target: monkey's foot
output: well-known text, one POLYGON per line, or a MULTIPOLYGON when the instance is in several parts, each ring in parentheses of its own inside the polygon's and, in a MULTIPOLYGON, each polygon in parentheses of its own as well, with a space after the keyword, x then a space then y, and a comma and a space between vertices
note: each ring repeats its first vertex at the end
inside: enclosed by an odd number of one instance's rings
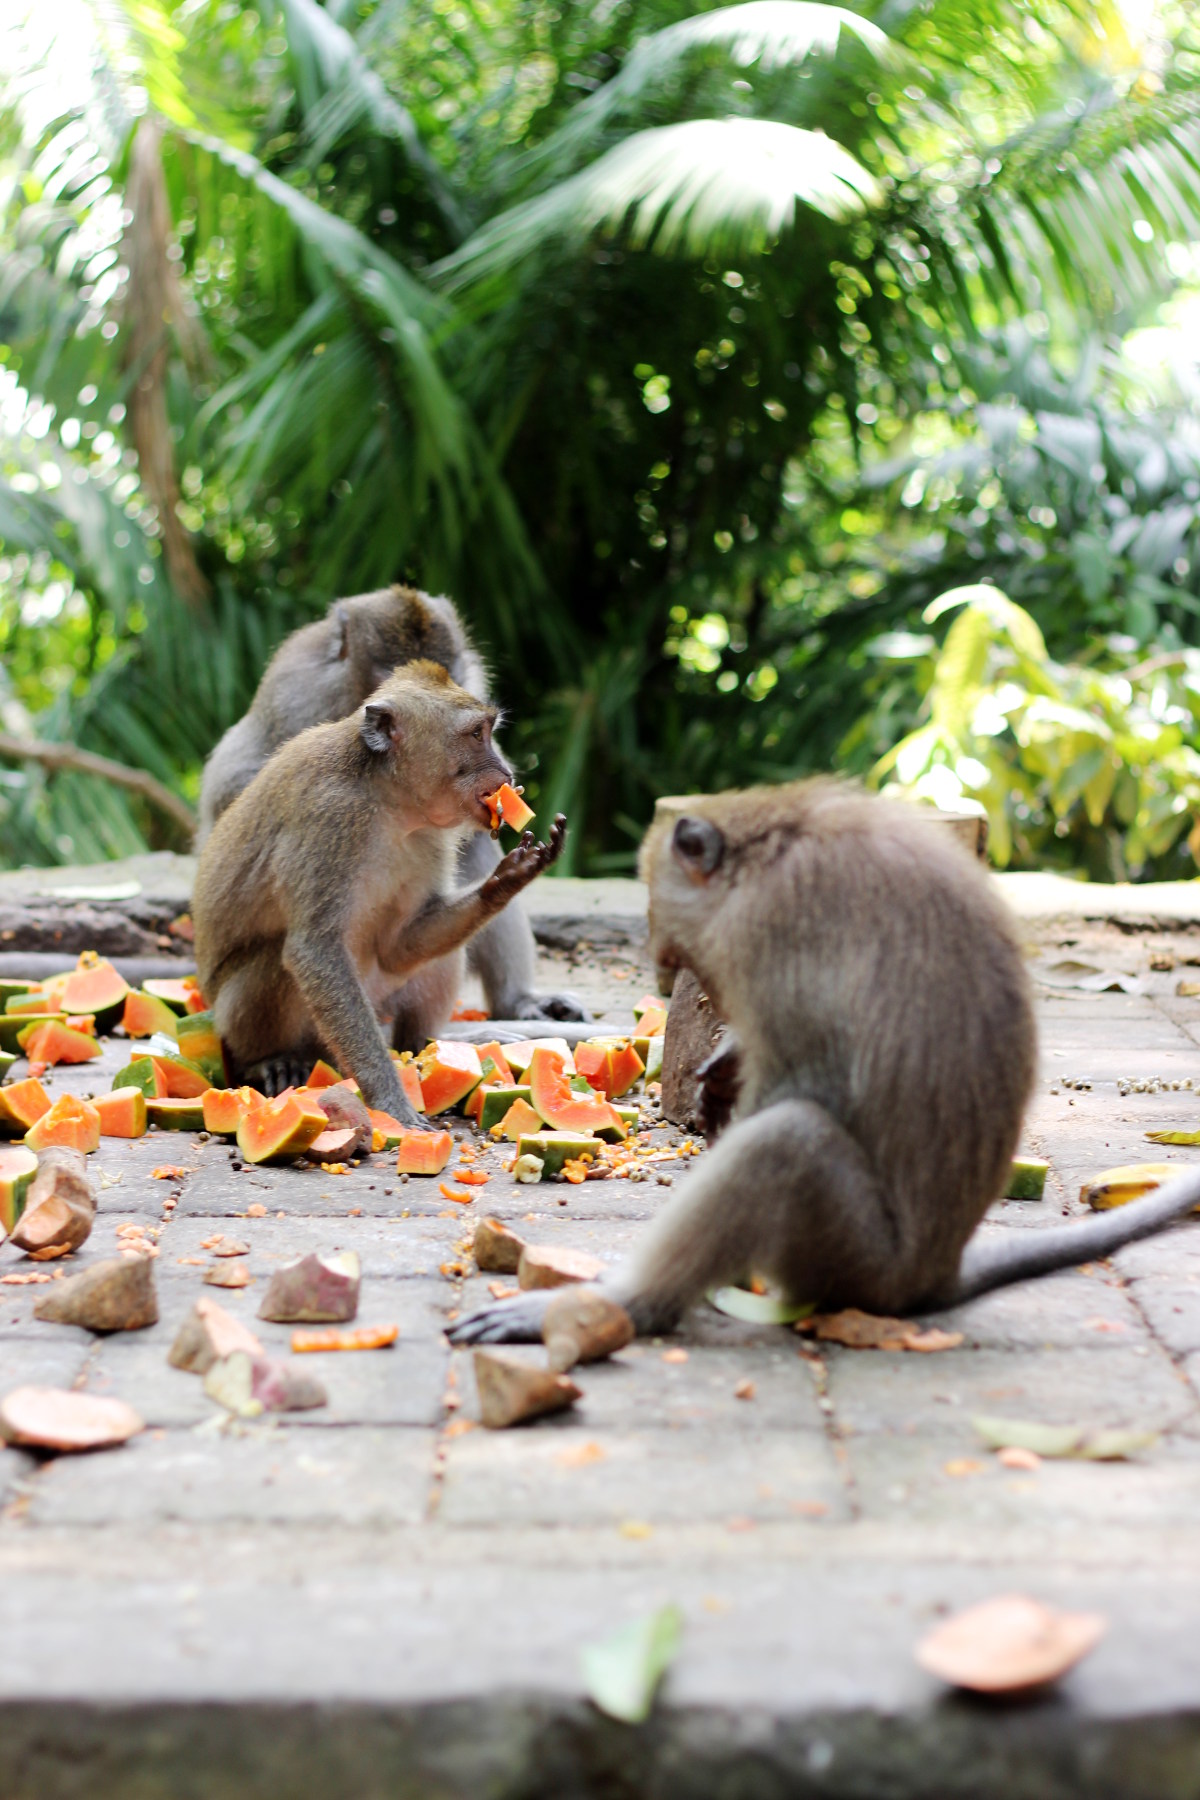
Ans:
POLYGON ((315 1061, 315 1055, 301 1057, 280 1055, 248 1066, 242 1071, 242 1080, 271 1099, 290 1087, 304 1086, 315 1061))
POLYGON ((545 1313, 550 1299, 557 1290, 539 1290, 484 1307, 457 1320, 447 1327, 447 1335, 454 1346, 494 1343, 532 1342, 540 1341, 545 1313))
POLYGON ((525 1019, 538 1019, 585 1022, 592 1016, 579 997, 569 992, 546 994, 530 993, 518 996, 511 1005, 492 1009, 498 1017, 525 1019))
POLYGON ((478 892, 480 899, 493 911, 499 911, 538 875, 558 860, 564 846, 567 823, 565 815, 557 814, 545 842, 535 842, 532 832, 526 831, 516 846, 498 863, 493 871, 480 885, 478 892))

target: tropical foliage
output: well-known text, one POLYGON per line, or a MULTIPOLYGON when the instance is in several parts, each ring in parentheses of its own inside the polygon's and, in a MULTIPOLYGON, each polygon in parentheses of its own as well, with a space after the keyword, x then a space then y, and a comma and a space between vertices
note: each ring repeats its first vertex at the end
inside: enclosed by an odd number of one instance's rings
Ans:
MULTIPOLYGON (((247 702, 270 644, 333 597, 402 576, 454 594, 490 659, 535 804, 571 815, 573 868, 626 868, 656 792, 784 775, 839 759, 863 770, 916 722, 930 668, 920 611, 948 584, 995 580, 1036 619, 1056 657, 1078 656, 1090 633, 1184 647, 1195 638, 1195 443, 1136 410, 1113 346, 1189 274, 1185 246, 1200 235, 1200 56, 1186 6, 1161 8, 1150 36, 1134 41, 1119 9, 1071 0, 878 0, 857 13, 807 0, 758 0, 695 12, 682 0, 442 0, 414 9, 398 1, 60 0, 8 35, 0 296, 1 719, 135 764, 194 797, 203 754, 247 702)), ((85 774, 47 774, 13 763, 0 790, 0 852, 10 860, 98 856, 172 838, 164 818, 85 774)), ((1149 827, 1121 852, 1136 869, 1164 851, 1149 827)), ((1063 675, 1062 703, 1104 710, 1063 675)), ((1014 853, 1036 853, 1038 832, 1013 826, 1014 853)))

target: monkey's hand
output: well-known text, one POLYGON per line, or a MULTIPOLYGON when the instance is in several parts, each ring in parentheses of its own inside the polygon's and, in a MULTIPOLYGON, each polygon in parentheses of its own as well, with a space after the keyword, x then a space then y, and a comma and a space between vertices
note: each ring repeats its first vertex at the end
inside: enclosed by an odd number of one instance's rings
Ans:
POLYGON ((454 1346, 495 1343, 536 1342, 541 1340, 544 1317, 549 1302, 556 1290, 544 1289, 519 1295, 513 1299, 494 1303, 462 1317, 447 1327, 447 1335, 454 1346))
POLYGON ((498 912, 518 893, 559 858, 564 846, 567 822, 564 815, 558 814, 544 843, 535 841, 532 832, 525 832, 520 841, 497 865, 493 872, 487 876, 478 889, 479 900, 488 912, 498 912))
POLYGON ((729 1123, 740 1091, 741 1081, 740 1049, 736 1037, 726 1030, 720 1036, 714 1049, 697 1070, 700 1120, 707 1142, 711 1145, 729 1123))

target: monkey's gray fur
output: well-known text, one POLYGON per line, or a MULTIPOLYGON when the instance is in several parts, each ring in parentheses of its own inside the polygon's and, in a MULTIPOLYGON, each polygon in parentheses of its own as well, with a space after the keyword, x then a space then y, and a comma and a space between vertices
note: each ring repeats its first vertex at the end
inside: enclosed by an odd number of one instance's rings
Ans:
MULTIPOLYGON (((220 816, 278 748, 306 728, 343 718, 354 712, 398 665, 424 659, 442 664, 460 687, 486 702, 488 677, 451 600, 399 585, 334 601, 325 617, 292 633, 277 649, 263 675, 248 713, 225 733, 208 758, 202 782, 196 848, 200 851, 220 816)), ((536 951, 532 931, 524 914, 515 905, 500 915, 469 944, 468 961, 480 978, 492 1017, 582 1019, 588 1016, 578 999, 569 993, 538 995, 534 990, 536 951)), ((500 853, 486 831, 474 830, 465 836, 459 850, 458 875, 464 885, 484 878, 497 862, 500 853)), ((393 1021, 397 1047, 417 1049, 421 1021, 401 1012, 393 1021)))
MULTIPOLYGON (((875 798, 830 780, 703 798, 680 819, 658 821, 642 846, 641 871, 650 888, 651 939, 660 965, 692 968, 732 1035, 713 1060, 710 1112, 732 1093, 732 1121, 622 1266, 600 1284, 629 1311, 640 1334, 666 1331, 710 1288, 760 1274, 797 1302, 891 1314, 949 1305, 1002 1285, 1090 1260, 1175 1221, 1200 1201, 1200 1168, 1118 1212, 1048 1231, 1007 1233, 1008 1242, 972 1242, 974 1231, 1005 1183, 1035 1073, 1036 1041, 1029 983, 1008 915, 983 870, 954 839, 909 805, 875 798)), ((539 1337, 546 1296, 536 1292, 483 1309, 450 1328, 455 1343, 516 1341, 539 1337)))

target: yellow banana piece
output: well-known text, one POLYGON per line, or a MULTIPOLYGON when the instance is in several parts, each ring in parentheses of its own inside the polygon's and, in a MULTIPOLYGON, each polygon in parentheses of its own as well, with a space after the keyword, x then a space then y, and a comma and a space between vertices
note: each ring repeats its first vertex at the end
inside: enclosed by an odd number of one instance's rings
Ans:
POLYGON ((1105 1210, 1123 1205, 1152 1191, 1188 1166, 1183 1164, 1143 1163, 1115 1167, 1101 1173, 1081 1186, 1080 1199, 1094 1209, 1105 1210))

